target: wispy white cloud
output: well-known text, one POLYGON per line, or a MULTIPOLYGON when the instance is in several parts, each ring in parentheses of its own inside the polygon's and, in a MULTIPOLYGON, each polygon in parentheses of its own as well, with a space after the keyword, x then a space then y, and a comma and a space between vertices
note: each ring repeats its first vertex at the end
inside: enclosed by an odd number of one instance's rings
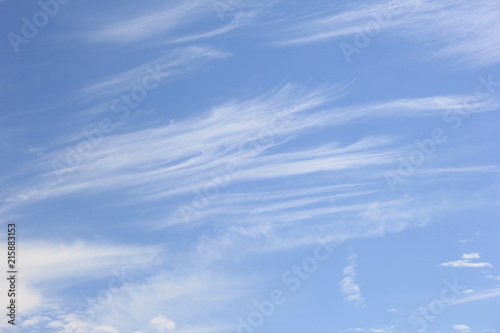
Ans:
POLYGON ((103 43, 116 42, 127 43, 134 42, 164 33, 172 33, 181 27, 186 26, 194 21, 199 20, 211 10, 211 2, 207 0, 194 0, 189 2, 170 2, 149 12, 140 11, 130 15, 125 15, 103 26, 98 27, 86 36, 90 41, 103 43))
POLYGON ((484 262, 480 263, 472 262, 469 260, 455 260, 457 261, 445 262, 440 264, 440 266, 447 267, 467 267, 476 268, 493 267, 490 263, 484 262))
POLYGON ((490 289, 478 292, 476 292, 471 295, 465 297, 461 297, 454 302, 453 304, 461 304, 491 298, 499 297, 500 295, 500 287, 496 287, 490 289))
MULTIPOLYGON (((385 1, 378 2, 369 4, 358 4, 354 3, 351 7, 348 6, 341 9, 340 14, 338 7, 333 7, 328 11, 313 15, 308 15, 301 19, 300 17, 293 21, 293 26, 286 27, 280 34, 275 43, 278 45, 291 45, 304 44, 318 42, 353 34, 358 33, 362 26, 370 22, 377 22, 376 14, 380 15, 389 11, 392 4, 385 1)), ((398 10, 403 13, 403 17, 415 12, 419 5, 420 1, 406 1, 399 6, 398 10)), ((389 14, 389 18, 388 22, 384 24, 385 28, 391 27, 399 23, 389 14)))
POLYGON ((108 43, 144 45, 163 45, 173 43, 179 43, 215 37, 224 34, 251 23, 258 13, 273 5, 277 1, 256 1, 252 3, 224 3, 224 16, 232 18, 228 24, 218 18, 220 8, 217 3, 211 0, 194 0, 189 2, 173 1, 166 3, 160 2, 155 5, 149 5, 146 10, 142 5, 134 10, 126 10, 117 13, 114 8, 108 10, 115 10, 114 19, 109 22, 102 21, 94 22, 94 27, 81 36, 86 41, 92 43, 108 43))
POLYGON ((90 306, 79 311, 72 311, 61 306, 55 306, 32 317, 26 317, 27 326, 46 332, 70 333, 76 330, 82 333, 111 332, 126 332, 155 333, 159 332, 202 333, 209 333, 234 329, 231 325, 223 325, 215 320, 209 320, 210 316, 227 308, 229 303, 240 299, 243 295, 247 296, 251 283, 249 279, 236 278, 210 272, 191 261, 189 262, 195 266, 168 272, 164 271, 154 275, 150 278, 127 283, 105 303, 97 307, 90 306), (202 318, 198 315, 202 312, 208 314, 202 318))
POLYGON ((365 305, 365 300, 361 293, 360 285, 355 282, 356 272, 356 255, 352 253, 345 261, 349 264, 343 269, 344 278, 340 281, 341 292, 345 295, 344 300, 348 303, 353 304, 357 306, 361 306, 365 305))
MULTIPOLYGON (((347 237, 364 237, 399 231, 410 225, 423 225, 428 222, 429 212, 410 197, 388 198, 378 185, 379 173, 374 172, 394 163, 401 154, 401 147, 396 147, 396 137, 364 136, 355 141, 319 142, 313 146, 296 143, 310 137, 312 132, 341 125, 378 118, 436 116, 448 108, 459 107, 462 96, 404 99, 339 108, 332 105, 349 90, 349 85, 306 90, 293 85, 287 85, 281 89, 251 99, 230 101, 193 117, 163 125, 106 136, 101 145, 81 156, 81 162, 58 171, 51 169, 54 161, 65 162, 69 155, 66 149, 47 151, 28 171, 33 175, 23 184, 6 188, 1 194, 6 204, 1 209, 4 214, 22 214, 19 209, 33 202, 83 192, 98 194, 105 188, 115 191, 113 196, 108 197, 107 205, 132 208, 144 204, 160 213, 148 217, 148 226, 170 226, 186 223, 178 208, 184 204, 192 204, 193 200, 204 200, 203 190, 218 183, 218 196, 191 218, 195 222, 215 218, 222 223, 237 220, 243 225, 228 230, 226 234, 239 239, 242 235, 271 236, 273 240, 261 243, 263 250, 343 239, 347 237), (258 189, 236 190, 233 186, 243 184, 261 184, 262 194, 258 189), (296 233, 294 229, 306 222, 308 232, 296 233), (228 165, 236 166, 236 172, 227 172, 228 165), (63 181, 58 181, 57 172, 62 172, 63 181), (274 186, 275 181, 281 184, 279 190, 274 186), (261 202, 263 197, 268 198, 265 206, 261 202), (349 222, 354 218, 358 221, 355 225, 349 222), (370 174, 364 171, 371 167, 370 174)), ((112 89, 114 80, 121 86, 121 80, 109 78, 104 86, 112 89)), ((482 105, 481 110, 492 110, 491 100, 482 105)), ((90 85, 85 91, 98 89, 90 85)))
MULTIPOLYGON (((270 198, 269 203, 265 203, 262 199, 267 193, 255 194, 255 198, 260 197, 259 201, 253 201, 253 194, 248 194, 250 202, 244 203, 245 196, 241 193, 235 195, 241 198, 236 201, 226 201, 233 193, 228 193, 215 204, 200 214, 201 219, 209 220, 216 218, 219 223, 228 225, 227 231, 209 239, 205 239, 198 246, 199 252, 208 253, 214 258, 223 258, 229 250, 248 242, 247 251, 260 253, 330 242, 342 242, 348 239, 379 236, 393 232, 398 232, 409 226, 421 226, 427 224, 426 213, 416 208, 412 201, 398 200, 383 202, 372 197, 352 196, 352 200, 361 200, 360 204, 341 204, 332 207, 328 205, 328 200, 323 200, 311 205, 304 203, 309 196, 301 199, 301 194, 297 192, 297 199, 289 202, 290 197, 282 199, 283 204, 273 205, 276 199, 270 198), (257 213, 253 211, 256 205, 264 206, 265 210, 257 213), (238 226, 230 222, 236 219, 240 222, 238 226), (291 208, 284 208, 288 204, 295 207, 291 208), (355 220, 356 224, 351 223, 355 220)), ((290 194, 295 191, 290 189, 290 193, 282 192, 278 193, 290 194)), ((352 188, 351 192, 356 190, 356 186, 352 188)), ((339 196, 339 201, 344 200, 339 196)))
MULTIPOLYGON (((425 168, 418 171, 424 174, 454 174, 452 173, 463 175, 469 174, 490 173, 497 173, 500 171, 500 167, 489 165, 491 166, 471 166, 465 167, 443 168, 425 168)), ((463 240, 460 242, 467 242, 470 240, 463 240)))
POLYGON ((39 283, 61 279, 67 282, 74 278, 93 278, 97 279, 111 274, 110 269, 115 266, 133 266, 135 269, 140 267, 149 265, 162 250, 157 247, 138 247, 103 245, 94 244, 83 242, 52 244, 31 242, 24 247, 20 249, 20 254, 26 259, 23 259, 23 273, 26 277, 26 280, 35 283, 39 283))
MULTIPOLYGON (((23 278, 18 281, 18 288, 23 291, 17 296, 20 304, 19 311, 21 315, 27 316, 35 312, 41 314, 44 309, 50 309, 56 304, 61 304, 59 293, 76 284, 91 281, 96 281, 105 277, 128 278, 133 274, 138 274, 141 269, 150 268, 153 262, 157 264, 161 261, 158 256, 162 249, 158 247, 144 247, 116 245, 103 245, 84 242, 65 243, 24 241, 24 246, 19 249, 19 257, 23 257, 22 270, 23 278)), ((45 317, 36 315, 22 322, 26 326, 38 325, 37 323, 46 319, 45 317)), ((0 286, 6 288, 6 279, 1 279, 0 286)))
POLYGON ((367 29, 371 29, 370 33, 377 29, 394 33, 417 42, 421 45, 432 45, 431 55, 440 58, 450 58, 457 62, 473 66, 492 64, 498 62, 500 51, 499 23, 496 18, 498 10, 498 3, 493 0, 484 0, 472 3, 468 1, 458 0, 449 0, 437 2, 426 0, 413 0, 395 4, 391 1, 380 1, 368 4, 354 4, 338 14, 336 6, 333 12, 310 16, 295 21, 293 26, 289 26, 282 31, 277 39, 276 44, 283 45, 302 44, 323 41, 344 36, 354 36, 367 29), (463 24, 465 19, 469 24, 463 24))
POLYGON ((490 275, 492 274, 488 275, 487 274, 486 278, 495 280, 500 281, 500 276, 490 275))
POLYGON ((236 14, 234 18, 227 24, 221 27, 211 30, 211 31, 194 34, 184 36, 177 38, 173 39, 168 43, 181 43, 194 41, 202 39, 206 39, 210 38, 227 33, 236 29, 243 25, 245 22, 250 21, 253 16, 253 13, 245 13, 239 12, 241 13, 236 14))
POLYGON ((469 253, 467 254, 463 254, 461 260, 459 260, 448 262, 441 263, 440 266, 447 267, 465 267, 476 268, 493 267, 490 263, 484 262, 474 262, 473 259, 479 259, 480 257, 479 253, 469 253))
MULTIPOLYGON (((81 98, 97 100, 105 98, 105 99, 118 98, 123 92, 128 92, 133 88, 143 84, 145 76, 153 76, 154 80, 160 81, 166 81, 197 69, 210 60, 227 58, 230 54, 221 50, 208 47, 196 46, 191 46, 172 50, 162 56, 128 70, 99 80, 99 82, 88 85, 78 91, 77 96, 81 98)), ((107 104, 109 109, 109 100, 107 104)))
MULTIPOLYGON (((391 143, 391 138, 366 138, 356 143, 343 147, 333 144, 322 145, 313 149, 305 149, 279 153, 266 153, 272 148, 285 145, 288 140, 302 136, 306 131, 344 124, 357 119, 373 117, 413 116, 426 111, 430 116, 442 109, 460 105, 461 98, 442 98, 423 100, 397 100, 376 105, 335 108, 325 111, 318 109, 345 93, 342 89, 330 91, 322 90, 305 91, 290 85, 274 94, 240 102, 234 101, 215 108, 195 118, 172 123, 166 126, 156 127, 118 135, 108 135, 104 143, 81 157, 82 163, 69 166, 64 170, 52 171, 53 161, 60 161, 65 165, 69 152, 65 149, 46 153, 40 160, 42 164, 37 167, 38 171, 48 167, 50 171, 37 175, 33 188, 22 190, 11 189, 7 201, 39 200, 45 198, 85 190, 96 189, 104 186, 132 188, 141 184, 151 184, 147 188, 143 187, 141 198, 164 197, 188 192, 208 181, 210 172, 231 162, 242 160, 240 147, 246 145, 250 152, 252 142, 259 140, 259 135, 269 135, 265 130, 272 126, 280 126, 279 131, 275 135, 271 134, 271 142, 257 153, 258 162, 241 171, 236 178, 240 180, 262 179, 336 170, 346 170, 353 167, 375 166, 388 163, 398 156, 395 149, 386 150, 383 146, 391 143), (63 173, 65 181, 58 182, 56 173, 63 173), (287 119, 293 120, 285 125, 280 124, 287 119), (159 185, 166 181, 170 186, 159 185)), ((111 78, 98 86, 86 87, 85 92, 111 89, 110 94, 118 93, 116 86, 121 86, 122 78, 111 78)), ((491 105, 485 105, 483 109, 490 109, 491 105)), ((82 142, 88 138, 81 137, 82 142)))

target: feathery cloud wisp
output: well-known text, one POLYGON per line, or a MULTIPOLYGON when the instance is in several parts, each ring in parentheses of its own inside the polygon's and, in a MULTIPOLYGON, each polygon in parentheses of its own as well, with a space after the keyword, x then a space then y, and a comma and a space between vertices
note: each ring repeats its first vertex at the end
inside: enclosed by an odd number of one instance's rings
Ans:
POLYGON ((498 14, 498 2, 493 0, 482 0, 473 2, 461 0, 446 0, 437 2, 428 0, 414 0, 401 2, 395 5, 393 1, 378 1, 374 3, 354 5, 345 11, 319 15, 309 15, 290 26, 284 28, 275 42, 276 45, 291 45, 304 44, 328 40, 345 36, 354 36, 362 34, 368 39, 378 37, 367 37, 365 30, 372 36, 373 31, 387 31, 413 41, 417 39, 422 44, 431 44, 436 46, 433 51, 432 57, 451 59, 467 66, 481 66, 497 63, 500 58, 500 42, 498 14), (468 24, 463 24, 465 19, 468 24))
POLYGON ((349 264, 344 268, 343 273, 345 277, 340 282, 341 291, 345 296, 344 300, 348 303, 353 304, 357 306, 362 306, 365 304, 365 300, 361 293, 360 286, 356 283, 355 279, 356 273, 356 255, 352 253, 345 261, 349 264))

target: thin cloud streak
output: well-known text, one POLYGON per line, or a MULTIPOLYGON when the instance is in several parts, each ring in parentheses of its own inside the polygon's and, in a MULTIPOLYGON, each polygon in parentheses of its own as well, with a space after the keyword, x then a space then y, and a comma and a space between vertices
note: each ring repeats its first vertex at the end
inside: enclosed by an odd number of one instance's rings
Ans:
MULTIPOLYGON (((337 178, 368 167, 382 167, 394 162, 402 152, 394 148, 395 140, 389 137, 365 137, 353 143, 342 142, 290 149, 289 142, 299 139, 314 130, 346 124, 359 119, 392 117, 396 114, 401 117, 434 116, 446 108, 459 107, 462 97, 441 97, 411 100, 407 99, 381 102, 381 104, 359 105, 337 109, 330 105, 344 95, 348 86, 307 90, 291 85, 287 85, 278 91, 244 101, 230 101, 198 116, 161 126, 120 134, 108 135, 101 145, 83 157, 82 162, 67 169, 62 182, 58 181, 56 172, 51 170, 52 162, 67 159, 67 151, 63 149, 48 152, 39 159, 39 163, 30 167, 34 175, 21 187, 9 188, 2 196, 11 209, 25 202, 32 202, 54 197, 85 191, 99 192, 101 188, 122 189, 120 202, 153 200, 186 195, 210 182, 211 174, 216 173, 226 165, 240 160, 252 147, 252 143, 258 140, 262 131, 278 120, 288 119, 273 136, 271 141, 242 165, 242 169, 231 176, 231 183, 265 181, 269 179, 290 178, 300 175, 329 174, 337 178), (278 152, 274 151, 277 147, 285 148, 278 152)), ((102 83, 112 90, 117 79, 110 78, 102 83)), ((479 110, 491 110, 493 101, 485 101, 479 110)), ((95 90, 90 85, 85 91, 95 90)), ((374 181, 368 176, 365 181, 374 181)))
POLYGON ((87 35, 87 40, 91 42, 100 43, 126 43, 135 42, 164 33, 171 33, 180 28, 200 19, 212 11, 210 0, 194 0, 189 2, 178 2, 174 4, 169 4, 159 10, 158 8, 151 12, 138 15, 130 16, 101 27, 92 32, 87 35))
POLYGON ((498 32, 500 28, 500 24, 497 19, 500 8, 497 1, 491 0, 484 0, 473 2, 461 0, 447 0, 438 2, 427 0, 406 1, 395 9, 392 1, 380 1, 375 4, 354 6, 342 13, 326 14, 318 17, 306 18, 295 25, 284 29, 274 43, 279 46, 313 43, 338 38, 344 36, 353 36, 369 25, 379 25, 381 30, 394 33, 404 38, 418 41, 420 45, 431 45, 435 46, 429 55, 438 58, 452 59, 457 63, 467 66, 484 66, 498 63, 500 56, 500 36, 498 32))
POLYGON ((165 55, 131 69, 109 77, 102 79, 97 83, 89 85, 81 89, 76 95, 81 99, 106 99, 117 98, 123 93, 129 91, 134 87, 141 84, 145 76, 153 74, 155 79, 163 81, 198 69, 209 60, 222 59, 229 57, 229 53, 209 47, 191 46, 170 51, 165 55))

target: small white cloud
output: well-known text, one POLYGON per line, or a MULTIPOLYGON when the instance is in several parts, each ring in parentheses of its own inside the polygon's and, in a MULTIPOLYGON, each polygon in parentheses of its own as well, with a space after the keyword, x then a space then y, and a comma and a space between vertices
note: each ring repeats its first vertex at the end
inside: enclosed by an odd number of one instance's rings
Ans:
POLYGON ((480 257, 479 253, 470 253, 468 254, 464 254, 462 255, 462 259, 479 259, 480 257))
POLYGON ((441 263, 440 266, 447 267, 465 267, 476 268, 493 267, 492 264, 486 262, 474 263, 476 262, 471 262, 471 260, 457 260, 455 261, 441 263))
POLYGON ((470 332, 471 328, 470 327, 466 325, 459 324, 457 325, 453 325, 453 329, 454 329, 460 332, 470 332))
POLYGON ((392 309, 387 309, 387 312, 394 313, 395 312, 399 312, 399 310, 398 309, 390 308, 392 309))
POLYGON ((340 281, 341 292, 346 295, 344 299, 347 303, 352 303, 356 305, 360 306, 364 305, 364 299, 361 294, 360 287, 355 281, 356 270, 355 272, 356 265, 355 261, 357 256, 353 254, 349 256, 346 260, 349 264, 344 268, 343 273, 346 276, 340 281))
POLYGON ((468 289, 464 291, 464 293, 468 294, 466 293, 472 293, 475 291, 472 289, 468 289))
POLYGON ((170 319, 164 316, 160 315, 158 315, 150 320, 149 325, 150 328, 159 333, 171 332, 176 328, 176 324, 170 319))

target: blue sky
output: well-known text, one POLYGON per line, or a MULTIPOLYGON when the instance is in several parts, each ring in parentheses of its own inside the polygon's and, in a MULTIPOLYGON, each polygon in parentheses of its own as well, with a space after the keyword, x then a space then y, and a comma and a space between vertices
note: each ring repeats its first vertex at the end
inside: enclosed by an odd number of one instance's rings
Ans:
POLYGON ((15 327, 1 320, 1 332, 148 333, 164 332, 193 333, 313 332, 322 333, 499 333, 498 311, 500 291, 499 246, 500 161, 498 155, 500 95, 500 6, 495 0, 324 1, 166 0, 86 2, 77 0, 46 0, 24 2, 1 0, 1 51, 0 224, 17 221, 19 236, 18 321, 15 327))

